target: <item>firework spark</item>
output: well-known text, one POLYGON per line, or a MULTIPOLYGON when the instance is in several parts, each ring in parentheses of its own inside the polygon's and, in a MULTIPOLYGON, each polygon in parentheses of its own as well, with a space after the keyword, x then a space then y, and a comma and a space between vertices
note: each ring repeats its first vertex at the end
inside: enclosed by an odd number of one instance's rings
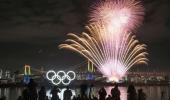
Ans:
POLYGON ((137 28, 141 23, 143 19, 144 14, 144 10, 143 6, 142 6, 140 1, 134 0, 107 0, 103 1, 101 0, 98 2, 93 4, 91 8, 92 8, 91 11, 89 18, 90 16, 90 23, 98 22, 99 21, 103 22, 102 25, 103 23, 110 32, 118 34, 119 33, 131 31, 137 28))
POLYGON ((76 52, 77 52, 85 57, 95 65, 102 74, 110 80, 115 81, 117 81, 123 77, 126 73, 133 65, 143 63, 147 64, 148 59, 146 58, 147 54, 146 49, 146 45, 142 44, 139 44, 139 41, 135 39, 135 36, 130 34, 131 33, 124 33, 117 36, 116 39, 112 37, 107 40, 106 41, 106 37, 109 37, 107 29, 106 29, 100 25, 92 24, 94 25, 87 26, 87 28, 90 33, 90 35, 84 32, 79 36, 72 33, 67 34, 72 37, 71 38, 66 40, 66 43, 64 44, 59 45, 59 48, 62 49, 62 48, 72 50, 76 52))

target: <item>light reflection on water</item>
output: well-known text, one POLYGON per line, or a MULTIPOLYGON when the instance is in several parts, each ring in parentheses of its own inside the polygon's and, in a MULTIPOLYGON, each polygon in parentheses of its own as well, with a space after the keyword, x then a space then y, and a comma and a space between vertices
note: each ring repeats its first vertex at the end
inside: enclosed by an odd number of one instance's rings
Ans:
MULTIPOLYGON (((65 88, 61 89, 60 88, 60 93, 58 93, 60 99, 63 100, 63 97, 64 91, 67 89, 65 88)), ((51 90, 50 88, 49 90, 47 90, 46 94, 50 100, 50 98, 53 96, 50 94, 51 90)), ((77 95, 75 94, 75 90, 71 90, 72 92, 72 99, 73 97, 73 96, 77 95)))
MULTIPOLYGON (((168 98, 170 94, 170 87, 168 86, 147 86, 143 87, 136 87, 136 91, 137 90, 140 88, 142 88, 146 94, 147 96, 147 100, 160 100, 161 95, 161 91, 164 91, 165 92, 166 100, 168 100, 168 98)), ((21 95, 22 88, 1 88, 0 91, 0 97, 4 96, 4 95, 8 98, 5 100, 17 100, 17 97, 21 95)), ((125 87, 119 87, 119 88, 121 92, 121 100, 127 100, 127 88, 125 87)), ((94 87, 93 92, 97 97, 99 95, 97 95, 99 88, 95 88, 94 87)), ((76 92, 77 94, 79 91, 79 89, 73 89, 72 91, 74 96, 75 95, 79 95, 74 93, 76 92)), ((109 95, 112 87, 105 87, 106 90, 109 95)), ((61 89, 62 93, 59 95, 61 99, 62 100, 63 96, 62 98, 62 95, 65 89, 61 89)), ((50 89, 47 89, 47 94, 49 95, 50 93, 50 89)))

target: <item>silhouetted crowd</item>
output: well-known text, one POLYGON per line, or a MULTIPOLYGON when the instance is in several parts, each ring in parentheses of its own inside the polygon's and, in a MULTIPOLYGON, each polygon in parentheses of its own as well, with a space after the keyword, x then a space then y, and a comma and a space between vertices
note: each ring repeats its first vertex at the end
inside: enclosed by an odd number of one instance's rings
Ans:
MULTIPOLYGON (((116 84, 114 88, 111 89, 110 94, 112 94, 107 96, 107 93, 104 87, 101 88, 98 92, 99 98, 96 97, 92 95, 91 97, 91 90, 90 88, 89 96, 85 95, 84 92, 85 94, 85 89, 83 89, 81 88, 82 93, 80 93, 82 94, 77 96, 79 97, 74 97, 73 100, 121 100, 120 96, 121 94, 117 84, 116 84)), ((138 91, 138 95, 137 95, 135 87, 132 85, 131 84, 128 88, 127 94, 128 92, 127 98, 128 96, 127 100, 146 100, 146 96, 142 89, 139 89, 138 91)))
MULTIPOLYGON (((89 87, 87 85, 83 84, 80 87, 80 94, 79 94, 76 96, 73 96, 72 91, 71 91, 67 85, 66 89, 63 94, 63 100, 121 100, 120 96, 121 94, 117 84, 111 89, 110 94, 111 95, 107 95, 107 93, 104 87, 101 88, 98 92, 98 97, 94 96, 92 92, 93 85, 92 85, 89 87), (89 88, 89 91, 87 95, 87 89, 89 88), (72 96, 74 97, 72 98, 71 98, 72 96)), ((17 100, 49 100, 48 96, 46 94, 46 90, 44 86, 43 85, 37 93, 37 83, 35 83, 33 79, 30 79, 30 81, 28 85, 23 89, 21 97, 20 95, 17 100)), ((127 90, 127 100, 146 100, 146 95, 143 91, 142 89, 138 89, 138 93, 136 90, 134 86, 135 85, 129 85, 128 89, 127 90)), ((50 93, 52 96, 50 100, 60 100, 58 93, 60 93, 59 87, 55 86, 51 89, 50 93)), ((165 100, 164 97, 165 92, 164 94, 162 91, 161 96, 161 100, 165 100)), ((6 100, 6 97, 2 97, 0 100, 6 100)))

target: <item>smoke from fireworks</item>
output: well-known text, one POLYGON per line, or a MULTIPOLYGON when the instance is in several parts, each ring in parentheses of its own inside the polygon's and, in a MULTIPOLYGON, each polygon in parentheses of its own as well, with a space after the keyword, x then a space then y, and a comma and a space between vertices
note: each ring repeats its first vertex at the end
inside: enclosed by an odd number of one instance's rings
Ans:
POLYGON ((140 2, 135 0, 107 0, 103 1, 101 0, 96 3, 93 4, 91 8, 92 8, 91 12, 89 18, 90 16, 90 23, 92 23, 100 21, 106 26, 107 30, 113 33, 115 33, 117 34, 125 32, 134 30, 135 29, 140 25, 142 20, 143 20, 144 10, 140 2))
POLYGON ((125 33, 119 34, 116 38, 116 39, 113 37, 106 40, 106 37, 110 37, 109 36, 107 32, 109 31, 103 27, 99 24, 92 24, 94 25, 87 26, 88 31, 90 32, 91 36, 90 35, 86 33, 82 33, 81 36, 76 35, 72 33, 68 34, 71 38, 66 40, 66 44, 63 44, 59 45, 60 50, 61 49, 63 48, 72 50, 82 55, 92 62, 99 70, 102 74, 110 80, 115 81, 117 81, 123 77, 126 73, 133 65, 141 63, 145 63, 146 64, 148 59, 146 57, 147 54, 146 49, 146 45, 142 44, 139 44, 139 41, 135 39, 135 36, 134 36, 129 33, 125 33))

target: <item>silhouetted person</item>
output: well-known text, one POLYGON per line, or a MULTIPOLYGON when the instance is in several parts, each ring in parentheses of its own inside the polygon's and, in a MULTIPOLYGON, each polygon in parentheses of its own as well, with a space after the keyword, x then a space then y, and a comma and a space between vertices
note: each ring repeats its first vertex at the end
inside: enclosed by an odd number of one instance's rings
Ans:
POLYGON ((72 100, 76 100, 78 99, 74 96, 72 100))
POLYGON ((143 89, 139 89, 138 92, 138 100, 146 100, 146 95, 143 91, 143 89))
POLYGON ((77 97, 77 100, 81 100, 81 96, 80 93, 77 97))
POLYGON ((29 83, 28 83, 29 97, 30 99, 28 100, 37 100, 38 96, 36 86, 37 88, 37 83, 34 83, 36 82, 32 79, 31 78, 29 83))
POLYGON ((51 100, 60 100, 58 94, 60 91, 57 87, 58 86, 54 86, 52 90, 51 91, 52 96, 51 100))
POLYGON ((22 97, 23 96, 19 96, 17 100, 23 100, 22 97))
POLYGON ((87 96, 86 93, 87 89, 87 85, 86 84, 82 84, 80 87, 81 98, 83 98, 87 96))
POLYGON ((47 95, 45 98, 45 100, 49 100, 47 95))
POLYGON ((65 92, 64 90, 64 100, 71 100, 72 92, 67 85, 65 92))
POLYGON ((2 96, 0 99, 1 100, 6 100, 6 96, 2 96))
POLYGON ((25 88, 22 92, 22 99, 25 100, 29 100, 29 92, 28 88, 25 88))
POLYGON ((127 92, 128 96, 127 94, 127 100, 137 100, 137 95, 136 90, 134 86, 135 85, 129 85, 127 92))
POLYGON ((165 97, 165 92, 163 90, 161 93, 161 100, 166 100, 165 97))
POLYGON ((120 90, 118 88, 118 84, 116 84, 114 88, 111 89, 112 100, 120 100, 120 90))
POLYGON ((43 85, 38 93, 39 97, 38 95, 38 100, 46 100, 46 90, 44 86, 43 85))
POLYGON ((105 89, 104 88, 104 87, 100 89, 98 93, 99 95, 99 100, 105 100, 107 94, 105 89))
POLYGON ((89 99, 92 99, 93 91, 93 84, 91 84, 89 90, 89 99))

